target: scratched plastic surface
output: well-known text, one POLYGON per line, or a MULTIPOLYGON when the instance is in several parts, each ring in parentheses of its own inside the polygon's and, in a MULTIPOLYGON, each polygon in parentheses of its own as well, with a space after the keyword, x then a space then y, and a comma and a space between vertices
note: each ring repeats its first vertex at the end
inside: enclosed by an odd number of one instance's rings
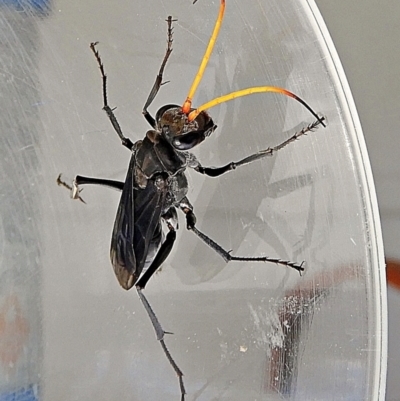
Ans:
MULTIPOLYGON (((165 341, 184 374, 188 400, 384 400, 386 343, 386 310, 381 235, 372 178, 361 129, 347 84, 320 15, 311 0, 228 1, 221 33, 193 104, 197 105, 229 91, 257 85, 274 85, 290 89, 327 117, 330 124, 280 151, 275 157, 246 166, 219 178, 201 177, 189 170, 189 198, 194 205, 199 228, 236 255, 269 255, 306 263, 306 271, 301 277, 293 270, 269 264, 225 263, 186 229, 183 215, 175 248, 161 270, 147 285, 146 294, 165 329, 173 332, 165 341)), ((27 325, 17 325, 25 336, 14 336, 8 344, 13 350, 18 339, 23 359, 11 364, 1 351, 4 389, 39 387, 40 400, 180 400, 178 382, 157 341, 148 318, 134 290, 125 293, 118 284, 109 261, 109 244, 119 193, 100 187, 87 187, 81 194, 87 205, 69 199, 68 191, 55 185, 60 171, 68 181, 76 174, 123 180, 130 155, 121 145, 102 108, 100 75, 88 43, 97 40, 109 79, 109 98, 125 134, 135 141, 142 138, 149 127, 140 113, 165 52, 167 15, 178 19, 174 26, 174 49, 165 71, 165 84, 150 109, 152 113, 166 103, 182 103, 202 56, 218 12, 219 1, 200 0, 193 6, 189 0, 105 1, 58 0, 50 4, 48 13, 17 9, 9 2, 0 8, 1 28, 7 33, 8 52, 0 52, 2 67, 1 122, 2 175, 9 181, 1 186, 2 234, 9 239, 11 227, 18 235, 20 248, 28 241, 33 250, 17 263, 20 268, 11 275, 24 299, 18 311, 25 314, 27 325), (27 273, 23 265, 35 261, 27 273), (25 142, 20 140, 18 132, 25 132, 25 142), (20 123, 17 134, 12 123, 20 123)), ((280 95, 264 94, 239 99, 210 110, 219 129, 193 152, 205 166, 222 165, 282 141, 314 118, 298 103, 280 95)), ((3 244, 2 273, 19 252, 10 239, 3 244)), ((24 392, 16 393, 15 400, 25 400, 24 392)), ((1 324, 0 343, 6 344, 1 324)))

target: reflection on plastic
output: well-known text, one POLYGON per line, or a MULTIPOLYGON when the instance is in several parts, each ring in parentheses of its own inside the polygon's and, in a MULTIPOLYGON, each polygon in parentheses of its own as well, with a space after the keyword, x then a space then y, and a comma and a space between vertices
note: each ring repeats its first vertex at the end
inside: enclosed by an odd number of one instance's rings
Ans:
POLYGON ((40 219, 40 202, 39 198, 40 166, 38 151, 39 136, 43 130, 36 105, 39 101, 39 91, 37 83, 39 37, 37 22, 32 12, 42 13, 49 3, 45 1, 4 1, 0 2, 0 68, 1 72, 0 87, 0 106, 3 111, 0 116, 0 174, 1 178, 0 197, 0 242, 1 246, 0 271, 0 401, 37 401, 41 370, 42 352, 41 261, 41 248, 39 231, 40 219))
MULTIPOLYGON (((340 267, 328 274, 324 272, 318 274, 313 277, 300 282, 295 288, 287 291, 281 301, 281 306, 278 313, 282 332, 283 342, 277 346, 272 346, 269 369, 269 382, 267 382, 266 391, 271 390, 285 397, 296 394, 296 383, 298 376, 298 370, 301 363, 301 359, 312 324, 313 315, 319 311, 323 303, 334 289, 342 284, 355 279, 362 271, 361 266, 358 270, 351 267, 340 267)), ((359 391, 356 384, 352 390, 354 397, 359 391)), ((362 398, 362 392, 358 395, 362 398)), ((338 397, 340 390, 338 390, 338 397)))
POLYGON ((0 401, 39 401, 37 388, 31 387, 30 387, 26 389, 21 389, 19 390, 6 393, 0 394, 0 401))
POLYGON ((34 14, 45 15, 51 10, 51 6, 52 0, 0 0, 0 7, 5 7, 12 11, 14 11, 26 13, 26 15, 32 17, 32 13, 34 14))

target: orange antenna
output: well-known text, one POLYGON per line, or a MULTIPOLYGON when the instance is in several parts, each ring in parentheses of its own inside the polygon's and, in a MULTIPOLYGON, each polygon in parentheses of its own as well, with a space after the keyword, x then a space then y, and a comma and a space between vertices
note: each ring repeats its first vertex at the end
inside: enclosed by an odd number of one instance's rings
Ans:
POLYGON ((323 121, 320 116, 318 116, 306 102, 299 97, 293 93, 285 89, 277 87, 271 86, 262 86, 258 87, 253 87, 236 91, 214 99, 202 105, 195 110, 189 113, 188 120, 190 121, 194 120, 201 112, 213 107, 219 104, 232 100, 236 98, 253 94, 258 93, 272 92, 282 94, 290 97, 298 101, 325 127, 323 121))
POLYGON ((225 9, 225 0, 221 0, 219 14, 215 24, 213 32, 210 39, 198 71, 195 77, 191 86, 187 97, 182 107, 183 113, 188 114, 191 108, 192 100, 196 90, 203 76, 204 72, 213 50, 222 22, 225 9))

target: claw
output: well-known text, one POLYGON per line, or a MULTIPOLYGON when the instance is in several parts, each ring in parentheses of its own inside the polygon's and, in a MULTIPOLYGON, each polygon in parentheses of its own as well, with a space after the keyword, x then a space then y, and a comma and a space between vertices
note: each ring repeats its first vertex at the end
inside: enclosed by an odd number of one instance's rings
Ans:
POLYGON ((82 190, 77 186, 75 180, 73 182, 72 187, 64 181, 61 178, 62 174, 60 173, 56 180, 57 184, 57 185, 62 186, 66 188, 71 191, 71 198, 74 199, 79 199, 82 203, 86 204, 86 203, 79 195, 82 190))
POLYGON ((71 193, 71 198, 74 199, 78 199, 80 191, 78 185, 76 184, 76 180, 74 180, 72 184, 71 193))

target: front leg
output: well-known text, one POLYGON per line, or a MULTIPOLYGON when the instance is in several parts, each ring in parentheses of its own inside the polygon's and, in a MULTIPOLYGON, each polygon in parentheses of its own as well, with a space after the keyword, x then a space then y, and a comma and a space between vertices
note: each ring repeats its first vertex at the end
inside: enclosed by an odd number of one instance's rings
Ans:
POLYGON ((322 117, 320 119, 310 124, 298 132, 297 132, 291 137, 280 144, 274 147, 265 149, 260 151, 245 158, 237 162, 231 162, 224 166, 220 167, 204 167, 198 162, 192 166, 196 171, 202 174, 212 177, 216 177, 221 175, 229 171, 236 169, 237 167, 252 163, 257 160, 273 155, 274 153, 300 138, 301 136, 305 135, 309 132, 312 132, 318 128, 320 124, 322 124, 325 119, 326 118, 322 117))
POLYGON ((114 113, 114 109, 110 107, 108 103, 107 92, 107 77, 104 70, 104 66, 101 59, 100 55, 96 48, 98 42, 90 43, 90 47, 95 57, 99 67, 101 74, 103 86, 103 109, 106 113, 114 129, 118 135, 121 140, 123 146, 127 147, 129 150, 133 151, 134 145, 132 141, 128 138, 123 135, 122 130, 116 117, 114 113))
POLYGON ((173 20, 171 16, 168 16, 167 20, 168 28, 168 32, 167 47, 166 52, 159 71, 154 84, 147 99, 142 112, 145 118, 150 125, 155 129, 156 127, 156 122, 154 118, 150 114, 148 111, 148 108, 153 101, 162 85, 166 83, 162 81, 164 69, 169 57, 172 52, 173 32, 172 23, 177 20, 173 20))

